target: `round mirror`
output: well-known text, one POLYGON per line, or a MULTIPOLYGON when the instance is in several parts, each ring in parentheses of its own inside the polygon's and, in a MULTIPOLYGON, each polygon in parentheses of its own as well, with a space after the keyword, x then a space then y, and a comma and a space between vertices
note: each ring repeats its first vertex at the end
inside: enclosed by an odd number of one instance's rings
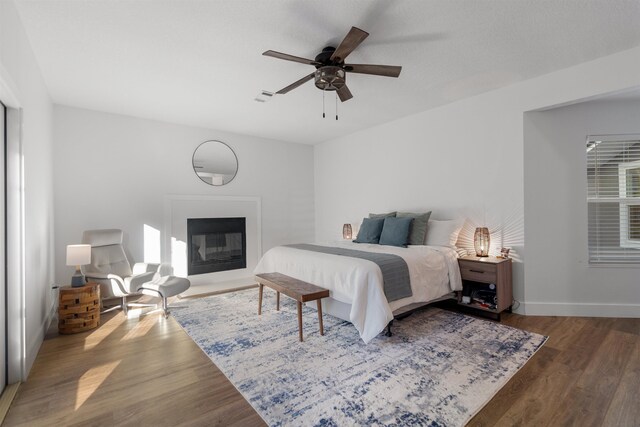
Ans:
POLYGON ((201 180, 210 185, 219 186, 227 184, 233 180, 238 170, 238 160, 233 150, 226 144, 220 141, 214 140, 204 142, 197 147, 193 155, 192 163, 195 172, 201 180))

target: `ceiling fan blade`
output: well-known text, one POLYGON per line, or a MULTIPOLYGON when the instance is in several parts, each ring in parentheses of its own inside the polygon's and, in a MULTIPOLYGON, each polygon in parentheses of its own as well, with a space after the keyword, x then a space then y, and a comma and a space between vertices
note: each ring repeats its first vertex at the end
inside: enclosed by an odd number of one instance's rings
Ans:
POLYGON ((285 94, 294 89, 300 86, 313 78, 315 74, 315 72, 314 72, 302 78, 297 81, 278 91, 276 94, 285 94))
POLYGON ((345 37, 340 44, 336 49, 332 55, 330 59, 335 62, 343 62, 346 57, 358 46, 362 43, 362 41, 368 37, 369 33, 366 32, 356 27, 352 27, 348 34, 345 37))
POLYGON ((344 102, 354 97, 346 85, 343 86, 337 92, 339 99, 340 97, 341 102, 344 102))
POLYGON ((302 63, 310 65, 314 65, 318 63, 313 60, 308 59, 287 54, 271 50, 264 51, 262 55, 295 62, 302 63))
POLYGON ((344 69, 348 72, 376 75, 382 76, 393 77, 398 77, 402 69, 403 68, 400 66, 380 65, 368 64, 345 64, 344 69))

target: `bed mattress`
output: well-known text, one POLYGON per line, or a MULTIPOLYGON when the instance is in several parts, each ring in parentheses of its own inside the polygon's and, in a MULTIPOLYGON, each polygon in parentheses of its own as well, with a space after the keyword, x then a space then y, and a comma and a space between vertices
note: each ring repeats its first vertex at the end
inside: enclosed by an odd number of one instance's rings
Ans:
POLYGON ((381 332, 393 317, 393 312, 402 307, 416 303, 433 301, 453 291, 462 289, 456 251, 450 247, 432 246, 411 246, 407 248, 372 244, 358 244, 345 241, 318 245, 342 247, 364 251, 394 254, 403 258, 407 264, 411 281, 412 296, 388 303, 384 293, 382 274, 379 267, 373 262, 363 259, 331 254, 321 253, 285 246, 278 246, 266 252, 254 270, 255 274, 277 272, 329 289, 331 298, 342 303, 350 306, 348 320, 354 325, 363 341, 367 343, 381 332))

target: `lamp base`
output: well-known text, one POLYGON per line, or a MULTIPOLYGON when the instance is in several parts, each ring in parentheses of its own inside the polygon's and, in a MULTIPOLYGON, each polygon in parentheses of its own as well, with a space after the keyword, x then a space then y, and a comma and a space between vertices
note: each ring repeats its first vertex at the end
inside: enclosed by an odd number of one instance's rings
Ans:
POLYGON ((86 282, 85 277, 81 272, 80 270, 76 270, 73 276, 72 275, 71 286, 74 287, 80 287, 85 286, 86 282))

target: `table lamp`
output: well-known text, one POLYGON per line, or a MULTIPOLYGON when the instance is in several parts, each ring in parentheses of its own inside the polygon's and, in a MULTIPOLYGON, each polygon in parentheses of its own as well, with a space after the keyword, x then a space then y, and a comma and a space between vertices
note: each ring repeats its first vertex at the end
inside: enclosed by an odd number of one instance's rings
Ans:
POLYGON ((69 266, 75 266, 76 268, 74 275, 72 276, 71 287, 81 287, 85 285, 85 278, 81 271, 80 266, 89 264, 91 261, 91 245, 85 244, 79 244, 75 245, 67 245, 67 253, 66 264, 69 266))
POLYGON ((351 240, 352 238, 352 228, 351 224, 344 224, 343 227, 343 239, 351 240))
POLYGON ((474 238, 474 246, 476 253, 476 257, 487 257, 488 255, 490 243, 490 234, 488 228, 484 227, 479 227, 475 229, 474 238))

